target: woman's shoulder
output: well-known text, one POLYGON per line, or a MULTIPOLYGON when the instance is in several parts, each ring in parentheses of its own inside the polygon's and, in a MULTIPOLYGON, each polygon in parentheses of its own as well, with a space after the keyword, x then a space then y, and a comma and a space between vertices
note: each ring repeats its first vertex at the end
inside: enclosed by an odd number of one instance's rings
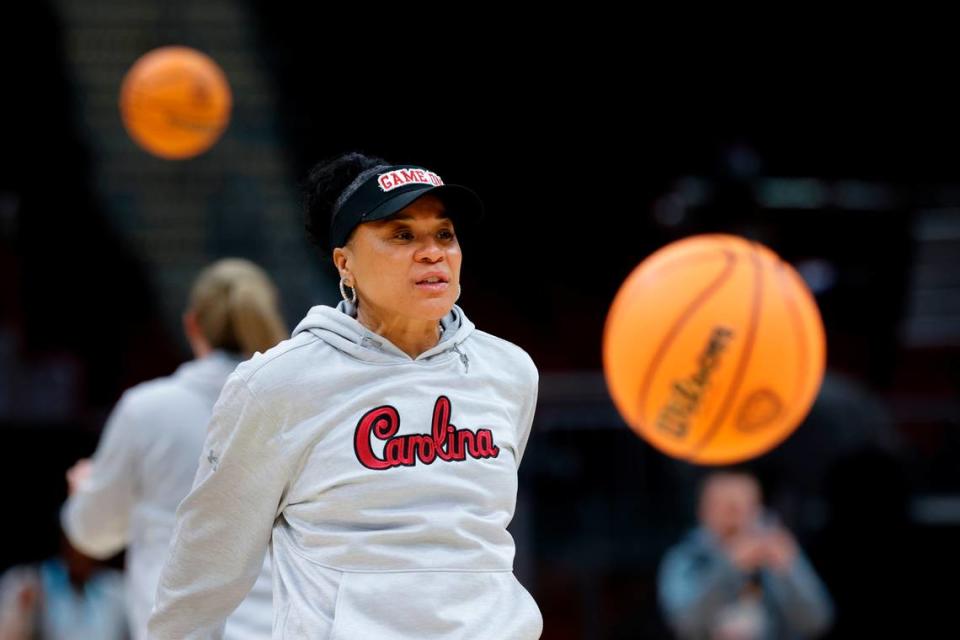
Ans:
POLYGON ((130 387, 124 391, 116 406, 118 410, 129 412, 133 411, 140 412, 148 412, 157 407, 165 407, 171 402, 176 402, 184 391, 176 382, 175 375, 171 374, 144 381, 130 387))
POLYGON ((215 399, 228 376, 238 364, 236 357, 220 352, 215 352, 206 357, 189 360, 183 363, 168 375, 157 377, 137 384, 127 389, 123 394, 118 405, 131 410, 159 411, 165 414, 165 408, 178 403, 199 397, 215 399))
POLYGON ((301 332, 281 342, 264 352, 257 352, 249 359, 239 364, 235 371, 235 375, 240 377, 253 392, 261 391, 302 379, 307 371, 322 367, 328 360, 323 352, 329 349, 326 344, 308 332, 301 332))
POLYGON ((534 380, 538 379, 539 373, 535 363, 529 354, 521 347, 507 340, 481 330, 474 330, 469 339, 474 342, 475 348, 485 351, 484 357, 503 360, 502 364, 521 371, 534 380))

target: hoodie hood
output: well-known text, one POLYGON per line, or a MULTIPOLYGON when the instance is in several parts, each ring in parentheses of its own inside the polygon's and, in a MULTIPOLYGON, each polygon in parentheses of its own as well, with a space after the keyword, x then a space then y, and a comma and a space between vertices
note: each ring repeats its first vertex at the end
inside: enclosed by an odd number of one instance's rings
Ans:
POLYGON ((357 359, 373 363, 388 364, 427 360, 452 351, 457 353, 464 361, 466 357, 458 347, 473 331, 475 326, 457 305, 440 321, 441 334, 439 343, 414 359, 382 336, 369 330, 358 321, 356 306, 347 301, 341 301, 336 308, 324 305, 318 305, 311 308, 306 316, 294 329, 292 337, 305 332, 311 333, 331 346, 357 359))

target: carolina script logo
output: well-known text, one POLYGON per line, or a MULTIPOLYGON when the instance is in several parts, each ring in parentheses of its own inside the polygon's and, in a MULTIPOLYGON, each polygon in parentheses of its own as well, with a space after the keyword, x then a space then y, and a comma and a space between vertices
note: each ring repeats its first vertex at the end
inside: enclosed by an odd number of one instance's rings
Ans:
POLYGON ((354 445, 357 458, 366 468, 381 470, 402 466, 414 467, 418 461, 428 466, 438 460, 449 462, 463 461, 470 457, 477 459, 498 457, 500 449, 494 443, 492 432, 488 429, 479 429, 474 432, 468 429, 459 429, 450 423, 451 402, 445 395, 436 399, 432 417, 431 432, 426 434, 397 435, 400 425, 400 414, 394 406, 386 405, 371 409, 362 416, 356 427, 354 445), (382 457, 376 455, 371 442, 372 438, 385 442, 382 457))

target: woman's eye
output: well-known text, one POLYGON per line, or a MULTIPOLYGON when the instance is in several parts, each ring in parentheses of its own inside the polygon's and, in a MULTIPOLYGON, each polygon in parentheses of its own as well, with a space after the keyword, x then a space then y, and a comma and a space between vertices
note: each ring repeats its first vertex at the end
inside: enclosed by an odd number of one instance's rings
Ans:
POLYGON ((439 232, 438 235, 441 239, 448 240, 453 239, 454 235, 453 231, 448 229, 444 229, 439 232))
POLYGON ((409 231, 397 231, 394 236, 396 239, 405 240, 410 240, 413 238, 413 234, 409 231))

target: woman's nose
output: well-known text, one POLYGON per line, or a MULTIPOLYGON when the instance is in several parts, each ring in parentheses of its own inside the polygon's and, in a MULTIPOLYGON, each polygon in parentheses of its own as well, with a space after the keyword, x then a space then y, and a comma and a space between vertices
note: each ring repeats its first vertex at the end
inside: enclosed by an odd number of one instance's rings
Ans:
POLYGON ((444 252, 438 241, 432 238, 425 241, 423 245, 418 250, 416 256, 418 260, 434 262, 442 260, 444 256, 444 252))

